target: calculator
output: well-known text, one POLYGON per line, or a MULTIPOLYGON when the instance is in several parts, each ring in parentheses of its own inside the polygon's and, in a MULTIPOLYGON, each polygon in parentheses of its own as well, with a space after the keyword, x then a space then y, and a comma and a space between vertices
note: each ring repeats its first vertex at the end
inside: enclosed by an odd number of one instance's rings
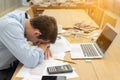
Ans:
POLYGON ((71 66, 71 65, 68 64, 66 65, 57 66, 47 67, 47 72, 50 74, 55 74, 62 73, 66 73, 73 72, 73 70, 71 66))

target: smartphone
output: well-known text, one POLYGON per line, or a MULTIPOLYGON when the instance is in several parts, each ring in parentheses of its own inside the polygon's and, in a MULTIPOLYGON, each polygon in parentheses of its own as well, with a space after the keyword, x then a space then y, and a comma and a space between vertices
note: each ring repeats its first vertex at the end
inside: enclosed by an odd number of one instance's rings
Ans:
POLYGON ((42 76, 42 80, 66 80, 66 76, 42 76))

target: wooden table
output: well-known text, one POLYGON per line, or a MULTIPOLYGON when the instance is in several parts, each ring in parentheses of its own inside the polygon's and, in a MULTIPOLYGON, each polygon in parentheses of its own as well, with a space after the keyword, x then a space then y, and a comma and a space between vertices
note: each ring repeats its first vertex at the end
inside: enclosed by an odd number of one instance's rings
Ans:
MULTIPOLYGON (((120 60, 119 55, 120 57, 119 48, 115 45, 117 44, 112 44, 112 45, 109 49, 109 50, 103 59, 94 59, 90 62, 88 62, 84 60, 71 60, 70 55, 70 53, 66 53, 65 60, 69 60, 74 62, 77 64, 71 64, 74 68, 76 72, 79 76, 80 77, 68 79, 69 80, 120 80, 120 60)), ((22 80, 22 78, 19 78, 15 77, 18 72, 22 66, 22 64, 19 64, 12 78, 12 80, 22 80)), ((81 42, 86 42, 91 41, 84 38, 80 38, 81 40, 81 42)))
POLYGON ((43 13, 43 15, 47 15, 52 16, 56 18, 57 22, 58 25, 62 25, 63 28, 73 28, 74 24, 82 22, 83 24, 92 25, 90 26, 95 26, 96 28, 100 28, 99 27, 91 18, 85 10, 81 9, 73 10, 75 9, 66 9, 68 10, 64 9, 54 9, 56 10, 52 9, 48 9, 50 10, 45 10, 43 13))
POLYGON ((38 5, 34 5, 33 3, 30 3, 30 7, 31 7, 33 13, 33 17, 39 16, 38 15, 43 13, 45 11, 43 10, 50 9, 75 9, 73 10, 78 9, 83 9, 88 11, 88 14, 92 14, 93 10, 95 6, 94 4, 88 4, 82 3, 76 4, 73 6, 67 6, 57 5, 53 5, 55 6, 50 5, 46 7, 38 5))
MULTIPOLYGON (((71 64, 74 68, 76 72, 79 76, 80 77, 68 79, 69 80, 120 80, 120 57, 119 59, 120 55, 120 51, 118 46, 116 46, 116 44, 117 38, 110 47, 105 56, 103 59, 94 59, 90 62, 85 61, 87 60, 71 60, 69 51, 67 54, 66 52, 65 60, 69 60, 78 63, 76 64, 71 64)), ((80 37, 80 40, 76 40, 74 39, 74 35, 70 35, 72 36, 66 37, 71 43, 78 43, 87 42, 91 41, 91 39, 87 39, 82 37, 80 37)), ((12 80, 22 80, 22 78, 17 78, 16 75, 22 66, 22 64, 19 64, 12 78, 12 80)), ((69 22, 70 24, 74 22, 75 21, 71 20, 70 19, 71 23, 69 22)), ((66 21, 66 15, 63 20, 66 21)), ((67 24, 64 24, 66 22, 63 22, 63 24, 65 25, 67 24)), ((52 13, 55 13, 53 12, 51 12, 51 14, 52 16, 52 13)), ((48 12, 44 13, 47 14, 47 13, 48 12)), ((69 14, 73 13, 72 12, 70 13, 69 14)), ((80 15, 79 13, 78 17, 80 15)), ((88 20, 88 19, 89 18, 85 19, 88 20)), ((49 14, 50 16, 50 13, 48 13, 49 14)), ((62 22, 60 23, 62 24, 62 22)), ((74 13, 74 10, 73 12, 74 13)))

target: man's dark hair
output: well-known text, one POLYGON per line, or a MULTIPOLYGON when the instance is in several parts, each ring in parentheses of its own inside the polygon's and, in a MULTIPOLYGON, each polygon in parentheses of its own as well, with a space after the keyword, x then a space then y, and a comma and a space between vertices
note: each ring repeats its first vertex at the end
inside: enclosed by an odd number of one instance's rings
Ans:
POLYGON ((44 15, 42 15, 31 19, 30 22, 30 23, 35 29, 39 29, 42 34, 43 35, 38 36, 38 38, 45 40, 50 40, 50 43, 55 43, 57 36, 58 31, 57 28, 57 24, 55 18, 50 16, 44 15))

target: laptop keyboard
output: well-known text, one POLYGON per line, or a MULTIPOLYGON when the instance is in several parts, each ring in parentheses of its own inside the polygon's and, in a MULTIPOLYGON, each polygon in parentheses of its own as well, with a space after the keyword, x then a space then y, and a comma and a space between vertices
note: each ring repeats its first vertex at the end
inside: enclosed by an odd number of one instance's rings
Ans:
POLYGON ((81 47, 83 51, 85 57, 87 57, 98 56, 98 54, 95 50, 93 46, 94 45, 88 44, 81 44, 81 47))

